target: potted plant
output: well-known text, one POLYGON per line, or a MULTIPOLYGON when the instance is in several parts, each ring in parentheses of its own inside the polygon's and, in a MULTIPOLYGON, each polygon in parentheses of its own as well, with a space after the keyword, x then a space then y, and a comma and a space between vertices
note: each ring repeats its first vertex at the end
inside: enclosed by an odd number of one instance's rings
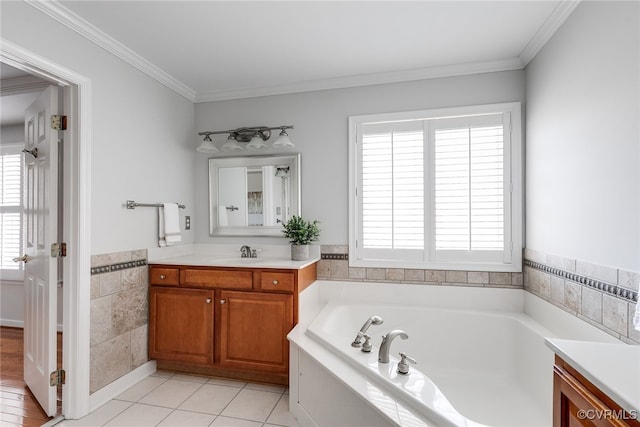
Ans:
POLYGON ((291 260, 305 260, 309 258, 309 244, 314 241, 317 241, 319 236, 320 231, 317 220, 311 221, 305 221, 302 217, 294 215, 287 222, 283 223, 283 234, 290 240, 291 246, 291 260))

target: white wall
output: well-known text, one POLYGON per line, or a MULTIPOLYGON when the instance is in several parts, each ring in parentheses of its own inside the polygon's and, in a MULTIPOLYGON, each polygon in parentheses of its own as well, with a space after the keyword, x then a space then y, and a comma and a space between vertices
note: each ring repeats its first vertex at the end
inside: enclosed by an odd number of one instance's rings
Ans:
MULTIPOLYGON (((174 201, 186 204, 187 209, 180 214, 192 214, 194 207, 194 104, 24 2, 2 2, 1 36, 10 41, 79 74, 91 79, 92 99, 91 221, 92 255, 157 246, 157 214, 154 208, 124 209, 127 198, 142 202, 174 201)), ((194 231, 184 231, 183 242, 193 242, 194 231)))
POLYGON ((640 137, 639 128, 640 106, 640 2, 582 2, 550 41, 529 65, 526 70, 527 107, 526 120, 526 246, 535 250, 636 271, 640 270, 640 137))
MULTIPOLYGON (((6 125, 4 126, 0 126, 0 144, 24 143, 24 125, 6 125)), ((2 113, 0 110, 0 114, 2 113)))
MULTIPOLYGON (((230 129, 245 126, 295 125, 289 133, 296 146, 292 151, 301 153, 302 187, 302 215, 309 219, 318 219, 322 230, 320 240, 321 244, 348 244, 348 116, 357 115, 515 101, 524 102, 524 72, 513 71, 353 88, 196 104, 196 127, 197 131, 230 129)), ((267 243, 267 239, 209 237, 207 228, 208 200, 207 158, 212 156, 199 154, 196 163, 196 219, 195 226, 197 242, 257 242, 267 243)), ((287 244, 286 240, 273 238, 273 242, 287 244)))

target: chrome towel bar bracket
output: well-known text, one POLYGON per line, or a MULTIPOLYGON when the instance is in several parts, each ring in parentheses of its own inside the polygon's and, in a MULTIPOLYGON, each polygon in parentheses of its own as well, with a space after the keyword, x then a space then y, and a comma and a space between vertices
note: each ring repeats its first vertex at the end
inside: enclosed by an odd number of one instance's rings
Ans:
MULTIPOLYGON (((129 209, 134 209, 137 207, 163 207, 163 203, 155 203, 151 204, 145 203, 139 203, 131 200, 127 200, 126 203, 126 208, 129 209)), ((178 204, 179 209, 184 209, 187 207, 183 204, 178 204)))

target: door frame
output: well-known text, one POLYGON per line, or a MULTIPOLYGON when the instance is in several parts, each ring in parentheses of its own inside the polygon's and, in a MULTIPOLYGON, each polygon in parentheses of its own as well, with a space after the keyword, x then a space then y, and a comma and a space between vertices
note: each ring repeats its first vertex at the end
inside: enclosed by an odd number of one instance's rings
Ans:
POLYGON ((76 419, 90 413, 90 301, 91 207, 90 202, 91 176, 90 172, 91 152, 91 80, 13 43, 0 37, 0 60, 12 66, 59 85, 63 87, 64 111, 69 118, 65 139, 62 197, 63 221, 63 241, 67 243, 68 253, 63 263, 63 367, 66 371, 66 384, 63 388, 62 414, 65 418, 76 419))

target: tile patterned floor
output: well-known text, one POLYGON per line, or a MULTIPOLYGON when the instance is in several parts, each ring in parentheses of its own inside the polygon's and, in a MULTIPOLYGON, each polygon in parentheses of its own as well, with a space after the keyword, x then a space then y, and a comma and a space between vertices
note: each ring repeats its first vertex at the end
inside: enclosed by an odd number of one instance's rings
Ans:
POLYGON ((288 392, 285 387, 241 382, 223 379, 175 373, 166 371, 159 371, 135 385, 114 399, 80 420, 66 420, 57 425, 63 427, 114 427, 118 426, 135 427, 155 426, 162 427, 280 427, 300 427, 288 409, 288 392))

